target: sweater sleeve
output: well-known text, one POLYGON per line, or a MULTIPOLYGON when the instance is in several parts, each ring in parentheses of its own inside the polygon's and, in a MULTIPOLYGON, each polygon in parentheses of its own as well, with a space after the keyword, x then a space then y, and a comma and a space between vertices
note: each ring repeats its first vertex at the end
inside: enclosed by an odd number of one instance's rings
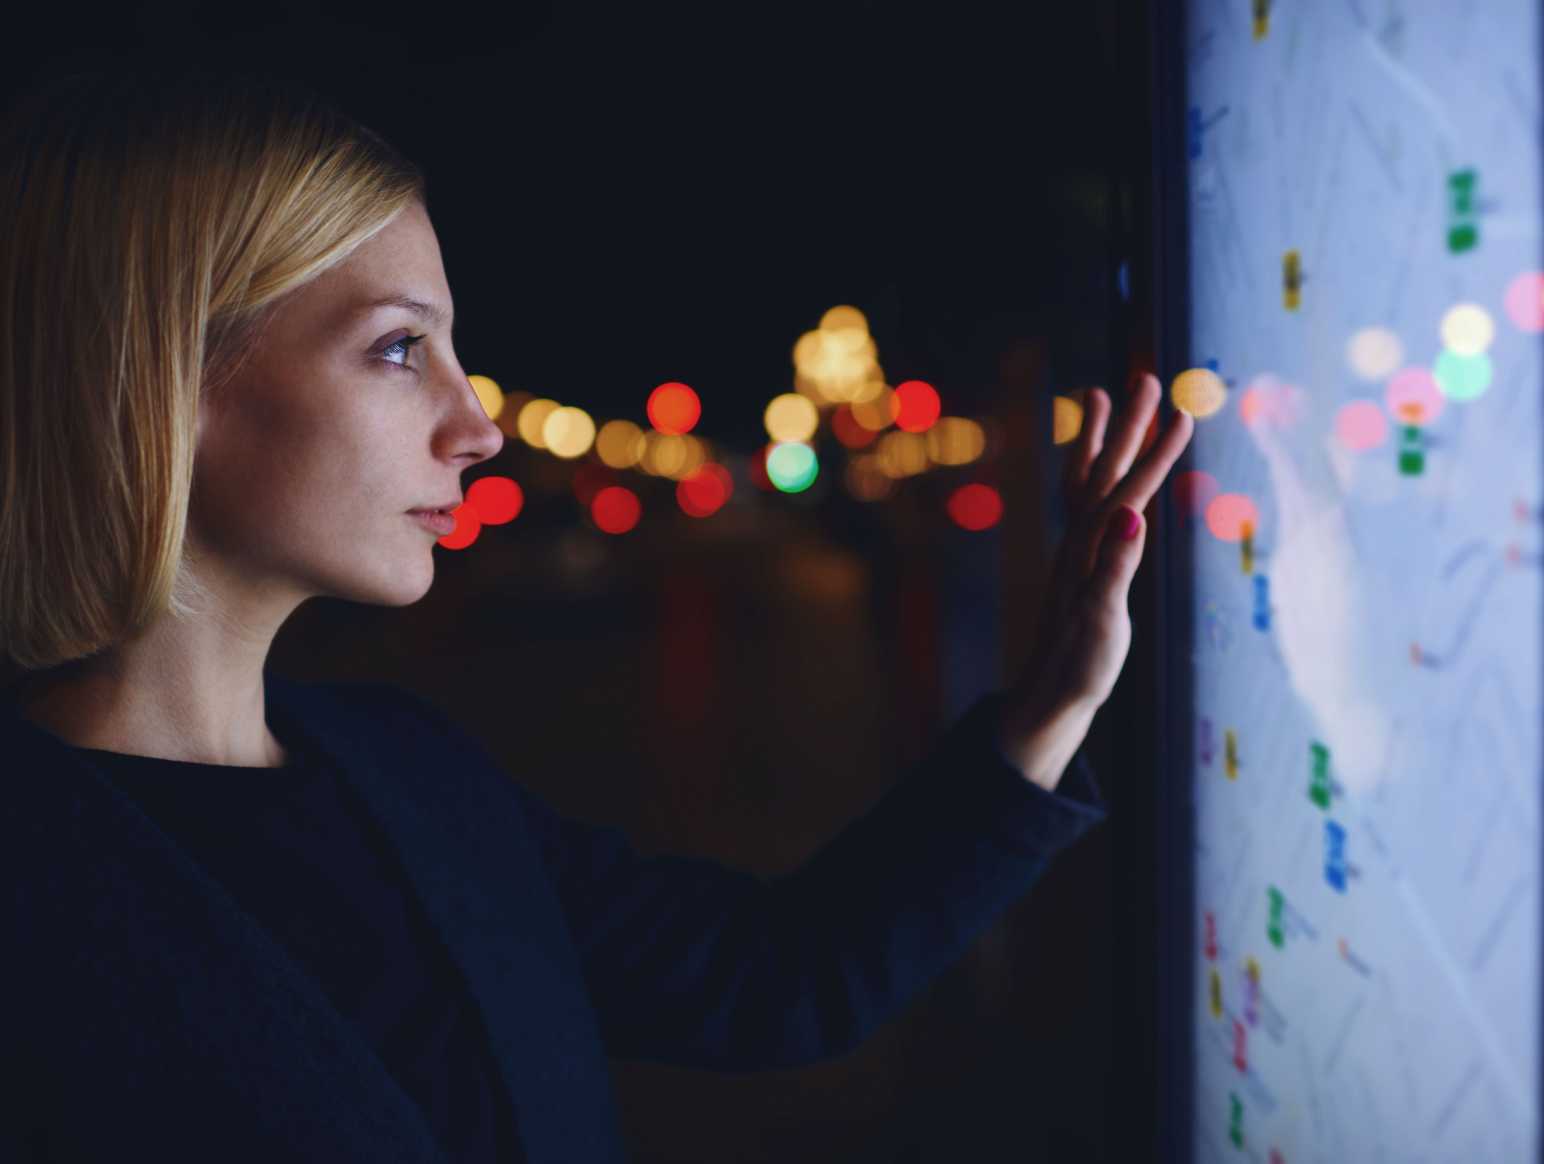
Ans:
POLYGON ((508 777, 538 840, 542 857, 569 923, 607 1048, 612 1056, 727 1072, 795 1068, 850 1053, 959 959, 1007 908, 1025 894, 1056 854, 1105 817, 1107 806, 1081 748, 1052 794, 1031 783, 999 752, 991 726, 1001 693, 982 696, 940 739, 925 760, 797 870, 769 879, 701 858, 637 853, 621 829, 571 820, 508 777))

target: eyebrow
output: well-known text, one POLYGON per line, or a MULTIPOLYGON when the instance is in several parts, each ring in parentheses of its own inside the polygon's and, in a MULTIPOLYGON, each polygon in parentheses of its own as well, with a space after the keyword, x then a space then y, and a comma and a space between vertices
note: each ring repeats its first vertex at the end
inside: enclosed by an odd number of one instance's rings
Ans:
POLYGON ((449 313, 439 305, 419 300, 403 294, 398 294, 377 299, 361 305, 359 310, 367 311, 388 307, 398 307, 406 309, 437 325, 445 325, 449 318, 449 313))

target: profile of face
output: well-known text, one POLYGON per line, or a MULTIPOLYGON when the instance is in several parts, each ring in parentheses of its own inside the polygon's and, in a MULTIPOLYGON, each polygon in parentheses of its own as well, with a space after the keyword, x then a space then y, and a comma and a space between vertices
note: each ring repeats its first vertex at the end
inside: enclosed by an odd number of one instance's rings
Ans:
POLYGON ((452 302, 435 233, 423 205, 414 202, 346 260, 283 299, 248 360, 213 402, 201 400, 188 535, 197 573, 236 611, 287 610, 315 594, 396 607, 416 602, 432 585, 435 534, 407 511, 460 501, 463 471, 499 452, 505 435, 487 416, 456 357, 451 340, 452 302), (426 319, 410 307, 378 304, 392 296, 421 301, 443 315, 426 319))

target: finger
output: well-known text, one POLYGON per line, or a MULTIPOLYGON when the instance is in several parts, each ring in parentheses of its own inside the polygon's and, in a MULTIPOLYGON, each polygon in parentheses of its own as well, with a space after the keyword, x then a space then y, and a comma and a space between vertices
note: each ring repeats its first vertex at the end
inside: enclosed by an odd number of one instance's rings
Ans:
POLYGON ((1101 503, 1128 472, 1161 398, 1161 386, 1154 375, 1146 373, 1142 377, 1122 413, 1113 438, 1091 469, 1088 500, 1094 505, 1101 503))
POLYGON ((1194 419, 1188 412, 1177 411, 1173 421, 1133 471, 1109 497, 1110 508, 1122 504, 1129 505, 1140 513, 1144 510, 1188 444, 1194 431, 1194 419))
POLYGON ((1101 450, 1107 421, 1111 410, 1110 397, 1096 385, 1085 392, 1083 420, 1078 440, 1066 461, 1063 477, 1064 498, 1069 508, 1075 512, 1085 509, 1085 498, 1090 467, 1101 450))

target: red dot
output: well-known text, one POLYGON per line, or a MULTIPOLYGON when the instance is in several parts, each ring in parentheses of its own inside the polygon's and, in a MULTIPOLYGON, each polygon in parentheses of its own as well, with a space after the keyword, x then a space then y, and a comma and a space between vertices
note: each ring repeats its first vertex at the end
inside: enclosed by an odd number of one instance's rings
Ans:
POLYGON ((626 533, 636 526, 641 515, 641 505, 636 495, 630 490, 621 486, 611 486, 598 491, 591 504, 591 516, 597 527, 604 532, 615 534, 626 533))
POLYGON ((832 430, 840 442, 849 449, 860 449, 866 447, 877 439, 878 433, 861 425, 853 415, 850 404, 842 404, 833 413, 831 419, 832 430))
POLYGON ((646 412, 653 427, 662 434, 679 435, 690 432, 700 419, 701 407, 697 394, 688 385, 678 382, 667 382, 659 385, 651 392, 646 405, 646 412))
POLYGON ((732 477, 723 465, 709 461, 681 480, 677 486, 677 499, 682 510, 692 517, 709 517, 726 503, 732 492, 732 477))
POLYGON ((964 485, 954 491, 947 503, 947 510, 952 520, 966 530, 979 531, 987 529, 997 524, 1001 517, 1003 509, 1001 497, 997 490, 987 485, 977 483, 964 485))
POLYGON ((772 444, 764 444, 750 458, 748 466, 748 474, 753 485, 763 491, 770 492, 776 489, 766 471, 766 459, 772 444))
POLYGON ((494 525, 507 523, 517 516, 523 506, 523 492, 517 483, 508 477, 498 476, 482 477, 472 483, 467 491, 464 503, 472 508, 483 525, 494 525))
POLYGON ((922 380, 910 380, 897 385, 895 391, 898 404, 898 414, 895 422, 896 426, 904 431, 918 433, 926 431, 937 421, 941 413, 941 403, 937 392, 932 386, 922 380))
POLYGON ((470 502, 465 501, 451 512, 456 521, 455 529, 450 533, 437 539, 437 544, 448 549, 463 549, 475 542, 480 534, 482 524, 470 502))

